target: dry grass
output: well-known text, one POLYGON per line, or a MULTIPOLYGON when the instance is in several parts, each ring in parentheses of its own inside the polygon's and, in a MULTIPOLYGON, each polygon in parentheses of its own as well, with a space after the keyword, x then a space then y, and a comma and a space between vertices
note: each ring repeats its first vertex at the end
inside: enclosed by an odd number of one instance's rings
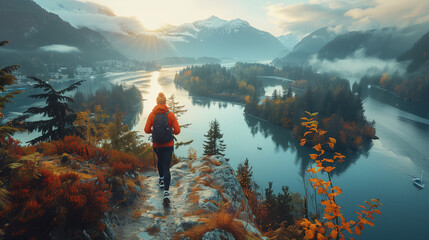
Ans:
POLYGON ((191 193, 190 193, 188 198, 191 203, 198 203, 199 201, 199 197, 200 197, 198 193, 199 190, 201 190, 200 186, 198 185, 200 184, 196 185, 196 186, 191 188, 191 193))
POLYGON ((184 215, 184 217, 195 216, 199 216, 207 213, 208 212, 204 209, 197 209, 195 210, 190 212, 186 212, 184 215))
POLYGON ((160 228, 158 227, 150 227, 145 230, 150 234, 148 235, 152 235, 151 236, 155 235, 155 234, 160 232, 160 228))
POLYGON ((219 165, 223 164, 216 159, 214 159, 212 163, 214 164, 212 165, 221 166, 219 165))
MULTIPOLYGON (((201 220, 204 224, 196 226, 184 232, 183 231, 184 236, 189 238, 192 240, 197 240, 201 239, 204 234, 211 231, 215 229, 220 229, 230 233, 234 236, 234 238, 238 240, 242 240, 246 239, 247 232, 245 230, 243 224, 239 221, 235 220, 233 215, 228 213, 224 209, 212 215, 207 215, 206 218, 202 218, 201 220)), ((181 239, 180 234, 176 234, 175 239, 181 239)))

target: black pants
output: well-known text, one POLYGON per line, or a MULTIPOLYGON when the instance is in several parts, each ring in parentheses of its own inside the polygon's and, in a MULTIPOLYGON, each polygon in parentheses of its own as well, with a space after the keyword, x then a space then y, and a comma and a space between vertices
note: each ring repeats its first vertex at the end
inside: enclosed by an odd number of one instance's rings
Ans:
POLYGON ((169 147, 160 147, 154 148, 154 152, 155 152, 158 158, 158 167, 159 175, 160 177, 164 177, 164 190, 169 190, 170 182, 171 178, 170 171, 170 166, 172 158, 173 150, 174 150, 173 146, 169 147))

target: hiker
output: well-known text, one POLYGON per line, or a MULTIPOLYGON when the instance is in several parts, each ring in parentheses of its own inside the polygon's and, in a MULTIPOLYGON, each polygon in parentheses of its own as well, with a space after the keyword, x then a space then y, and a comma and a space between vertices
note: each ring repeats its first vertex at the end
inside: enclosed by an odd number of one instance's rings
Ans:
POLYGON ((158 158, 158 164, 157 164, 159 175, 159 179, 158 183, 160 187, 164 189, 163 205, 168 205, 170 201, 169 196, 169 189, 171 177, 170 172, 170 166, 174 147, 174 135, 180 134, 180 128, 176 117, 173 112, 170 112, 166 104, 166 96, 162 92, 158 94, 157 100, 157 104, 149 115, 144 129, 147 134, 152 133, 153 148, 158 158))

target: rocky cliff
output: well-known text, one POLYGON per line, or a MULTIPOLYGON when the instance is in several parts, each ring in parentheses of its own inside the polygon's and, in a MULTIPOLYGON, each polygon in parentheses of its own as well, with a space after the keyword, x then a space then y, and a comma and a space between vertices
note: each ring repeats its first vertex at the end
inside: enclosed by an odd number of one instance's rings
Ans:
POLYGON ((142 183, 144 196, 126 211, 116 219, 118 239, 262 239, 261 234, 253 223, 254 218, 238 181, 234 175, 234 171, 224 158, 219 156, 190 160, 183 160, 171 168, 172 181, 170 189, 171 203, 169 207, 163 207, 162 202, 163 191, 157 186, 158 176, 154 171, 146 172, 142 183))

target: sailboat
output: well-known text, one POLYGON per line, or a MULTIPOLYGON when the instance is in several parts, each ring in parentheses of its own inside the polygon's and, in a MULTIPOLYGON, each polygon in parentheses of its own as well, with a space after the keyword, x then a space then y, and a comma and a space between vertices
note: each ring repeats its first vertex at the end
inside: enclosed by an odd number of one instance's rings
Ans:
POLYGON ((424 186, 423 179, 423 171, 422 169, 422 173, 420 178, 418 177, 413 178, 412 181, 414 185, 420 189, 423 189, 425 185, 424 186))

